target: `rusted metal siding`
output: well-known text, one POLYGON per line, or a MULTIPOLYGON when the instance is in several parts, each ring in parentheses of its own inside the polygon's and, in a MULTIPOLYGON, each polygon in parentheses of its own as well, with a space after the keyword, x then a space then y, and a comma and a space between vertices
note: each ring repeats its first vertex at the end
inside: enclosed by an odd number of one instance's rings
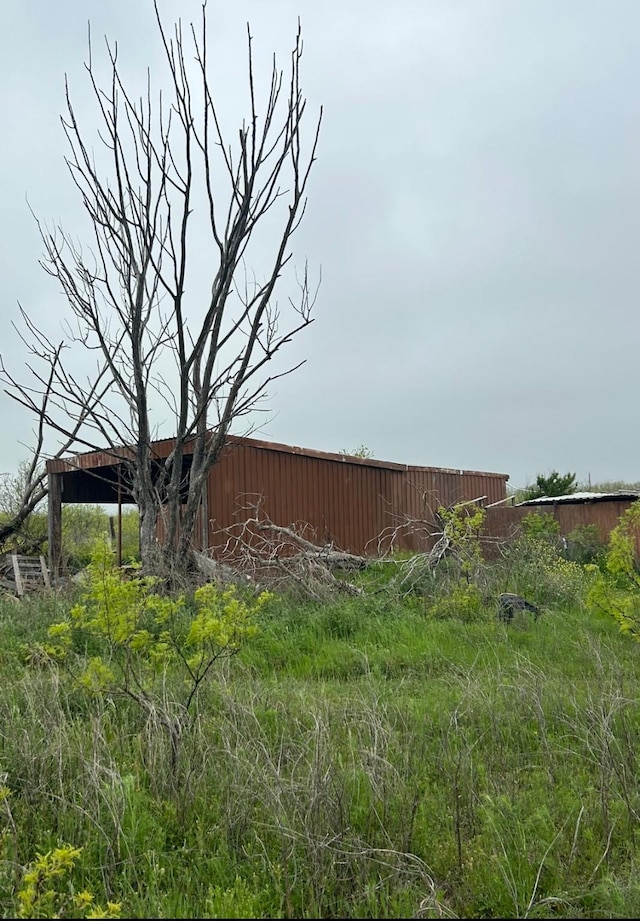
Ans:
MULTIPOLYGON (((440 505, 449 506, 459 501, 481 499, 484 505, 506 498, 507 474, 413 466, 311 450, 247 438, 229 436, 223 455, 209 473, 206 503, 208 529, 204 522, 204 510, 200 510, 194 536, 197 546, 202 547, 204 537, 210 549, 219 551, 225 539, 220 531, 254 514, 250 507, 260 500, 262 513, 276 524, 283 526, 308 524, 311 529, 308 537, 321 543, 330 542, 341 549, 357 553, 376 553, 378 536, 407 519, 433 520, 440 505)), ((63 501, 116 502, 119 463, 133 458, 132 449, 124 448, 106 452, 95 452, 47 462, 48 473, 62 476, 63 501)), ((424 549, 425 543, 405 530, 399 533, 395 546, 402 549, 424 549)), ((173 446, 173 439, 153 443, 154 455, 160 460, 168 456, 173 446)), ((158 536, 162 539, 163 525, 159 519, 158 536)), ((122 501, 131 501, 130 496, 122 495, 122 501)))
MULTIPOLYGON (((567 537, 576 527, 587 525, 595 525, 598 529, 602 542, 607 542, 611 531, 618 523, 620 517, 634 501, 630 499, 604 501, 589 501, 577 503, 550 503, 538 506, 500 507, 487 509, 483 534, 483 538, 488 557, 492 555, 491 548, 501 541, 509 539, 516 533, 525 515, 549 513, 559 523, 561 536, 567 537)), ((636 533, 636 553, 640 560, 640 534, 636 533)))
MULTIPOLYGON (((276 524, 286 526, 307 524, 311 529, 310 538, 321 543, 331 542, 342 549, 358 553, 375 553, 378 535, 406 518, 433 519, 438 506, 485 497, 483 504, 506 498, 506 475, 403 465, 311 451, 247 439, 234 439, 211 471, 208 484, 209 545, 214 551, 220 549, 225 539, 222 530, 252 515, 246 506, 260 502, 261 513, 276 524)), ((399 537, 396 547, 418 550, 416 538, 405 533, 399 537)))

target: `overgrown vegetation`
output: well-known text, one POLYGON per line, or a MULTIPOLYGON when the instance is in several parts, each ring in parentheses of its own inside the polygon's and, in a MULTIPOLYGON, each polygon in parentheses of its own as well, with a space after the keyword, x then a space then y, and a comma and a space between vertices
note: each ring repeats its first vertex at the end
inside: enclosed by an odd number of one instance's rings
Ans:
MULTIPOLYGON (((65 504, 62 508, 62 546, 63 550, 62 569, 66 572, 76 572, 86 567, 90 562, 92 550, 97 541, 108 538, 117 546, 119 524, 115 513, 110 514, 102 505, 82 504, 65 504)), ((0 552, 39 553, 47 554, 47 507, 32 513, 0 548, 0 552)), ((124 508, 121 514, 121 546, 123 563, 134 563, 140 559, 139 540, 139 516, 136 508, 124 508)), ((11 492, 7 490, 4 495, 6 502, 0 498, 0 526, 12 516, 11 492)))
POLYGON ((0 604, 0 911, 3 917, 566 917, 637 917, 640 910, 639 643, 640 582, 633 544, 640 517, 632 506, 604 553, 585 565, 535 523, 489 565, 480 554, 473 508, 441 516, 450 543, 435 565, 415 566, 409 583, 400 577, 411 559, 384 560, 350 574, 363 592, 318 602, 295 600, 283 592, 263 602, 250 583, 232 593, 212 585, 181 597, 156 596, 154 584, 136 574, 122 579, 103 545, 75 596, 61 593, 0 604), (536 621, 524 611, 507 626, 498 620, 496 601, 502 591, 523 594, 543 611, 536 621), (181 718, 179 745, 162 720, 168 715, 181 718))
POLYGON ((618 524, 611 533, 608 550, 605 557, 604 571, 591 567, 597 574, 588 600, 592 606, 612 616, 618 623, 622 631, 640 641, 640 575, 637 558, 637 541, 640 534, 640 502, 635 502, 621 516, 618 524))

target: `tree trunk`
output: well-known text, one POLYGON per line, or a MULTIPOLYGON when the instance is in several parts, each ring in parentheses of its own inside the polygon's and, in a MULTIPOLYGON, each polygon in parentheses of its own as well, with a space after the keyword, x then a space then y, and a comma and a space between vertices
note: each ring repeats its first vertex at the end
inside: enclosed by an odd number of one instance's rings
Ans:
POLYGON ((192 471, 189 487, 189 492, 186 503, 181 504, 178 496, 175 500, 176 504, 175 509, 169 511, 169 517, 173 510, 179 523, 174 540, 170 542, 165 539, 163 546, 163 555, 165 566, 173 579, 187 578, 196 568, 194 557, 194 536, 198 510, 200 506, 202 493, 206 486, 206 478, 202 474, 194 475, 192 471))
POLYGON ((155 503, 144 502, 139 499, 138 504, 140 515, 140 553, 143 570, 149 573, 156 573, 159 554, 158 550, 157 529, 157 516, 158 510, 155 503))

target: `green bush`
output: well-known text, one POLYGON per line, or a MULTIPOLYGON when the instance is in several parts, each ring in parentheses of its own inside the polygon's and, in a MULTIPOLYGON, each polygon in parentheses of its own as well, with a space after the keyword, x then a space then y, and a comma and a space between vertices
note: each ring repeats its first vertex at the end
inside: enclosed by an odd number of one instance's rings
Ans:
POLYGON ((620 516, 618 525, 611 531, 608 547, 604 560, 604 567, 598 568, 591 564, 595 577, 588 599, 591 606, 612 616, 618 623, 621 631, 640 641, 640 571, 637 558, 637 536, 640 530, 640 501, 634 503, 620 516))
MULTIPOLYGON (((89 565, 93 549, 97 540, 109 538, 111 534, 110 516, 101 505, 69 504, 62 507, 62 545, 65 568, 72 570, 82 569, 89 565)), ((136 508, 123 510, 121 518, 122 522, 122 563, 129 563, 139 561, 139 515, 136 508)), ((116 542, 118 523, 114 519, 113 525, 116 542)))
POLYGON ((514 592, 524 596, 529 600, 542 605, 582 605, 589 587, 592 576, 580 564, 566 558, 558 545, 547 538, 531 538, 522 536, 509 542, 504 548, 501 560, 491 571, 491 583, 500 591, 514 592))
MULTIPOLYGON (((47 531, 48 525, 46 512, 36 510, 23 522, 18 531, 14 532, 2 545, 1 551, 23 553, 46 552, 47 531)), ((13 515, 7 512, 0 511, 0 526, 7 524, 12 520, 13 515)))
POLYGON ((68 617, 48 627, 48 641, 34 651, 66 666, 78 685, 92 695, 109 699, 120 696, 134 702, 147 714, 159 718, 171 737, 175 749, 184 728, 184 716, 190 714, 202 685, 210 674, 215 661, 236 654, 247 639, 256 634, 256 616, 272 596, 264 590, 256 598, 244 599, 233 584, 222 590, 213 583, 206 583, 195 590, 192 598, 160 596, 153 591, 158 580, 149 576, 125 577, 115 565, 112 551, 107 541, 101 540, 94 547, 79 603, 72 607, 68 617), (179 700, 167 701, 166 672, 171 668, 182 673, 179 700), (92 645, 98 654, 88 656, 87 651, 92 645))
POLYGON ((534 512, 526 515, 521 522, 521 527, 522 531, 527 538, 531 540, 544 540, 555 543, 560 533, 560 525, 552 513, 546 512, 534 512))
POLYGON ((480 591, 475 585, 464 580, 459 580, 450 587, 448 591, 442 593, 427 609, 427 614, 431 617, 442 619, 455 618, 465 622, 480 620, 487 620, 489 612, 483 603, 483 599, 480 591))
POLYGON ((568 559, 582 564, 593 563, 602 557, 606 549, 606 542, 602 540, 598 527, 594 524, 579 525, 567 535, 567 542, 566 555, 568 559))

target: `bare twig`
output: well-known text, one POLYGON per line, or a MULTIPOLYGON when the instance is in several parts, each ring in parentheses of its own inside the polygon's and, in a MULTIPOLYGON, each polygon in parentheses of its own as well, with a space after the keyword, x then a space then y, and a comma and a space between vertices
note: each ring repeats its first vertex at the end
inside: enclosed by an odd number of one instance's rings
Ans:
POLYGON ((262 497, 240 511, 251 513, 236 525, 220 530, 218 534, 222 543, 221 559, 234 570, 262 585, 287 591, 319 601, 336 592, 357 595, 362 594, 362 589, 350 582, 334 575, 334 570, 361 569, 367 564, 366 558, 340 550, 331 543, 320 544, 311 539, 309 526, 305 524, 277 525, 262 511, 262 497))

